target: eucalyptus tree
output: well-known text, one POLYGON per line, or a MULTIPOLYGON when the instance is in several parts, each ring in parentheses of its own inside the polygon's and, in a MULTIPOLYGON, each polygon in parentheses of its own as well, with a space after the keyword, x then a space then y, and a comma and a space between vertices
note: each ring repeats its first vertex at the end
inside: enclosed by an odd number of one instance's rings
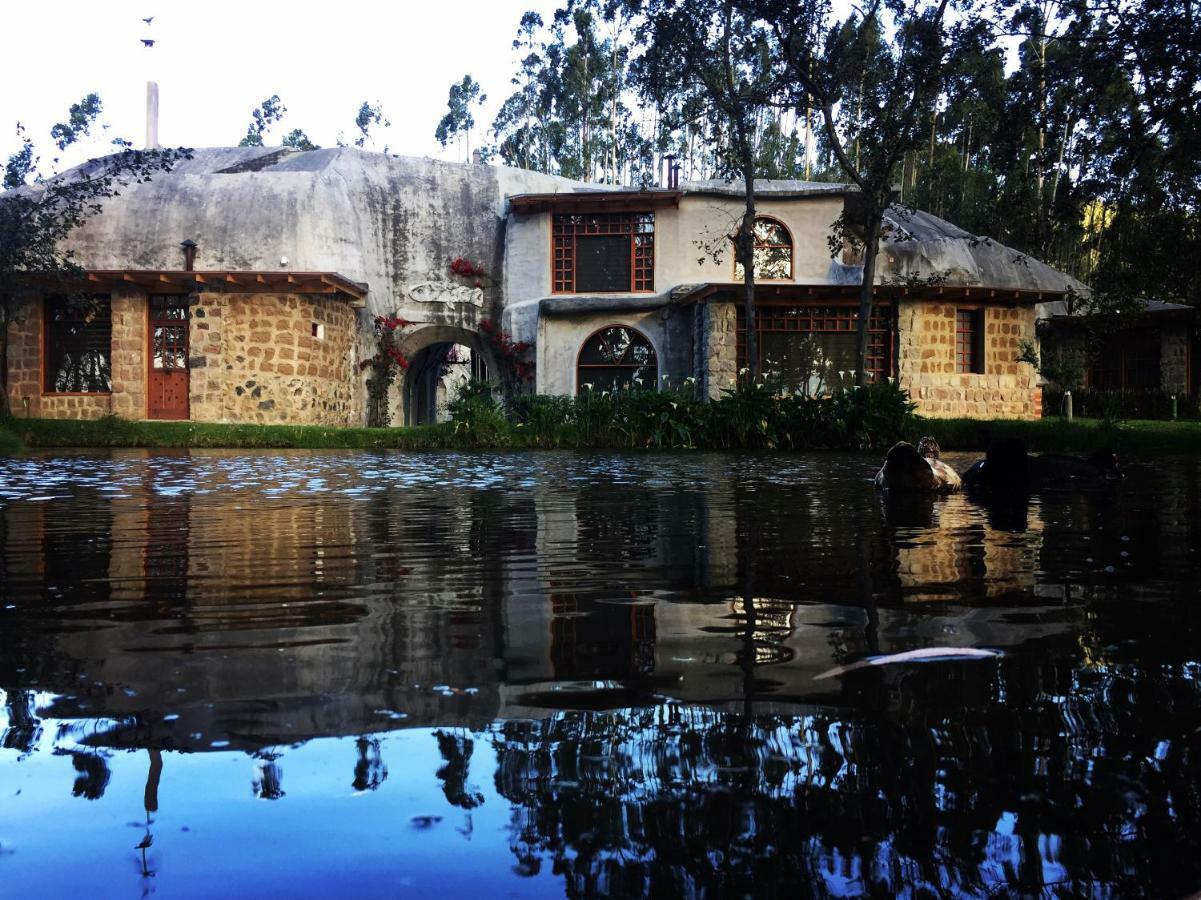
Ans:
POLYGON ((643 95, 664 107, 666 98, 683 95, 697 102, 696 111, 711 119, 721 132, 706 134, 721 174, 737 178, 743 187, 744 211, 732 236, 736 259, 742 265, 747 364, 751 381, 757 377, 759 365, 756 326, 754 254, 754 223, 756 215, 755 180, 762 172, 757 143, 757 123, 763 111, 775 108, 780 97, 782 70, 771 31, 748 4, 734 0, 630 0, 631 8, 640 14, 639 37, 645 48, 636 70, 643 95))
POLYGON ((747 0, 746 6, 771 25, 796 95, 805 97, 820 112, 826 142, 848 182, 856 189, 835 225, 834 246, 844 242, 861 251, 863 261, 857 323, 856 380, 861 386, 867 382, 867 354, 877 258, 886 215, 896 199, 894 187, 905 155, 923 145, 926 113, 935 107, 946 85, 949 42, 946 14, 949 0, 874 0, 839 20, 832 0, 747 0))
POLYGON ((248 126, 246 135, 241 139, 238 146, 245 147, 251 147, 264 146, 263 136, 274 125, 280 123, 287 111, 278 94, 273 94, 253 110, 251 114, 251 121, 248 126))
POLYGON ((435 137, 444 149, 455 138, 462 136, 466 143, 466 158, 470 160, 470 134, 476 123, 474 110, 486 101, 486 95, 482 93, 480 85, 470 74, 466 74, 461 81, 451 85, 448 95, 448 111, 439 122, 435 132, 435 137))

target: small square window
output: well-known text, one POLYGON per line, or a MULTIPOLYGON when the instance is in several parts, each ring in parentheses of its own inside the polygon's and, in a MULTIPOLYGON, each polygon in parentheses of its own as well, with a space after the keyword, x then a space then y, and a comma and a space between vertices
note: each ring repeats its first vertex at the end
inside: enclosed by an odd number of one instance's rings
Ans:
POLYGON ((325 340, 325 327, 323 323, 311 322, 311 337, 317 340, 325 340))

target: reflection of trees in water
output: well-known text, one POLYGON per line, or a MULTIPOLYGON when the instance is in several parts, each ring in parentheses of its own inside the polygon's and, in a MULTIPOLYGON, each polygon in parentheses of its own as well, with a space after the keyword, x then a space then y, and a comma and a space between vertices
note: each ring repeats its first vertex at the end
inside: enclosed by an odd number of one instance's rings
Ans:
POLYGON ((355 791, 377 790, 388 777, 388 771, 381 754, 380 740, 361 737, 356 740, 356 746, 358 757, 355 765, 352 786, 355 791))
POLYGON ((477 788, 467 783, 474 744, 473 740, 465 735, 438 730, 435 735, 440 753, 446 763, 436 773, 437 778, 443 783, 443 791, 448 802, 461 809, 469 811, 483 804, 484 798, 477 788))
POLYGON ((35 695, 29 691, 9 688, 5 693, 5 707, 7 726, 0 734, 0 748, 16 750, 22 757, 36 750, 42 732, 41 720, 35 715, 35 695))
POLYGON ((102 797, 110 779, 110 773, 107 762, 102 755, 86 752, 70 752, 74 770, 78 773, 73 786, 72 794, 76 797, 82 797, 88 800, 97 800, 102 797))
POLYGON ((1201 667, 1193 663, 1145 669, 1131 665, 1079 668, 1031 659, 1005 661, 994 674, 949 678, 923 669, 878 688, 892 697, 892 712, 864 720, 830 708, 799 716, 745 715, 697 707, 665 706, 604 712, 567 711, 542 720, 500 723, 495 732, 498 791, 515 805, 511 846, 521 868, 548 857, 573 895, 769 891, 773 885, 811 883, 819 893, 894 893, 903 888, 934 893, 983 895, 1006 886, 1036 893, 1045 886, 1069 894, 1138 890, 1169 896, 1194 888, 1201 871, 1189 851, 1201 826, 1201 797, 1195 783, 1201 709, 1201 667))
POLYGON ((261 760, 258 765, 256 778, 252 781, 252 789, 255 796, 267 800, 276 800, 285 796, 285 792, 282 787, 282 770, 275 758, 271 757, 261 760))

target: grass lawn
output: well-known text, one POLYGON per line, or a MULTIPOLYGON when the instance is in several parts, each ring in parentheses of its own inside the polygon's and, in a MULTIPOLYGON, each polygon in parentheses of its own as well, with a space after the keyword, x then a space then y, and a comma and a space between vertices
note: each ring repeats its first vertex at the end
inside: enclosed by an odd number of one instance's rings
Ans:
POLYGON ((1012 420, 928 419, 923 424, 944 449, 961 450, 984 450, 992 438, 1013 437, 1022 439, 1030 450, 1040 452, 1086 452, 1099 448, 1111 448, 1116 451, 1155 451, 1161 453, 1201 453, 1201 421, 1128 420, 1115 423, 1106 423, 1096 419, 1077 419, 1071 423, 1056 418, 1032 421, 1012 420))
MULTIPOLYGON (((26 448, 259 448, 446 450, 475 449, 450 424, 382 429, 273 425, 240 425, 174 422, 132 421, 112 417, 90 421, 35 419, 11 419, 0 422, 0 453, 11 453, 26 448)), ((1201 452, 1201 421, 1135 420, 1106 425, 1097 420, 1078 420, 1070 424, 1054 418, 1037 421, 949 419, 922 419, 914 426, 911 441, 923 434, 932 434, 946 450, 984 450, 992 437, 1020 437, 1033 452, 1085 452, 1103 446, 1120 451, 1171 453, 1201 452)), ((520 428, 507 428, 502 444, 519 448, 528 444, 520 428)))

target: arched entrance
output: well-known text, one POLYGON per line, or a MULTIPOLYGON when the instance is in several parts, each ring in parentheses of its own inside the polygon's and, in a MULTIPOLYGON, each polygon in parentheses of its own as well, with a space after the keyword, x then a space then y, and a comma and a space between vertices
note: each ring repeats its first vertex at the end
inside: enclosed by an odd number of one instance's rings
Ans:
POLYGON ((491 352, 478 334, 463 328, 448 326, 427 326, 405 337, 399 345, 410 364, 403 377, 401 387, 402 422, 406 425, 430 424, 449 420, 448 407, 463 386, 472 380, 488 380, 495 376, 496 371, 491 352))

